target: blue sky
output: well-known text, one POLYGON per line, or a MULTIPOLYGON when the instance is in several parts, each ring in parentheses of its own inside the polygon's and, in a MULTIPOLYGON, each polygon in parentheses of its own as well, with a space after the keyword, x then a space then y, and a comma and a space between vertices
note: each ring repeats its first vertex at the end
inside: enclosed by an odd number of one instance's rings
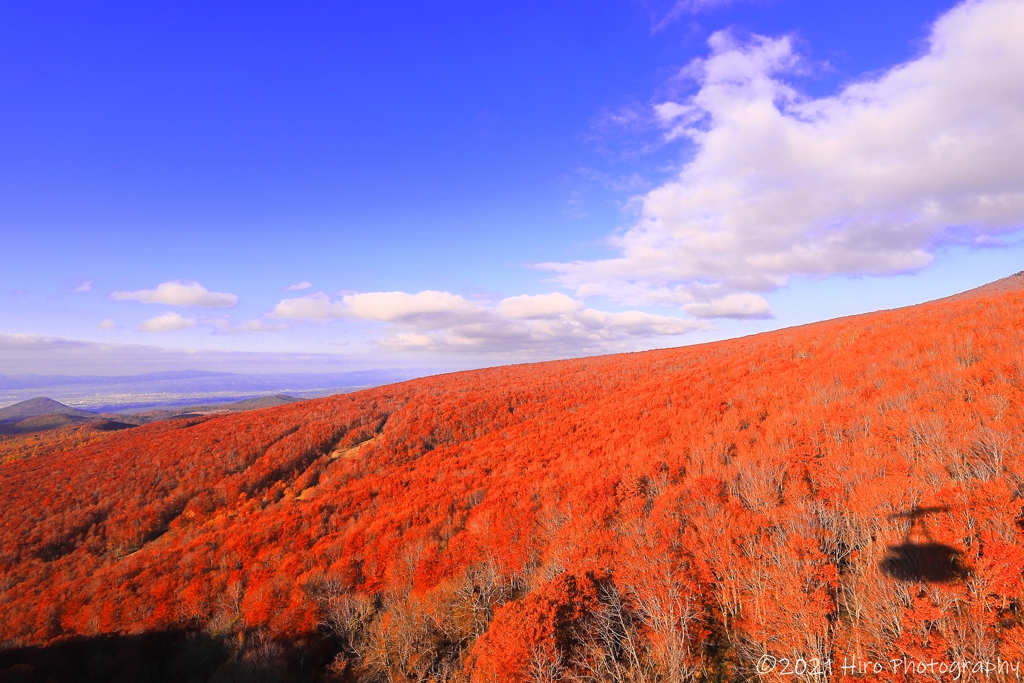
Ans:
POLYGON ((593 3, 3 3, 0 24, 0 372, 122 373, 187 367, 252 372, 403 367, 447 369, 695 343, 945 296, 1024 269, 1019 233, 1024 217, 1024 25, 1021 1, 813 3, 793 0, 593 3))

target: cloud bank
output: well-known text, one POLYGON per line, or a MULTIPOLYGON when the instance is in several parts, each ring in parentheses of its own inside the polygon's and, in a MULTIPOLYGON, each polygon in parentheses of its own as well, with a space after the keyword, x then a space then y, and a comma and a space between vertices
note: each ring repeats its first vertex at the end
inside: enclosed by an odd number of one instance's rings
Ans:
POLYGON ((699 84, 697 93, 685 101, 660 103, 654 108, 668 139, 690 139, 696 152, 677 177, 638 198, 639 218, 627 231, 609 240, 620 256, 603 260, 539 264, 581 297, 604 295, 622 303, 678 305, 695 317, 764 317, 771 310, 760 294, 785 286, 793 276, 888 275, 927 267, 937 246, 952 243, 985 245, 1024 225, 1024 3, 1017 0, 967 1, 936 20, 925 52, 918 58, 847 87, 833 97, 815 99, 802 96, 785 79, 802 68, 789 38, 756 37, 743 43, 724 31, 711 36, 709 57, 689 64, 684 74, 699 84))
POLYGON ((349 294, 335 300, 322 291, 282 301, 267 315, 272 318, 313 321, 352 319, 390 323, 390 330, 379 343, 391 349, 432 350, 457 350, 471 352, 503 353, 530 352, 539 353, 592 352, 630 348, 638 340, 681 335, 710 327, 707 323, 634 311, 611 313, 586 308, 582 302, 560 293, 510 297, 494 305, 480 304, 450 293, 429 290, 413 294, 404 292, 380 292, 349 294))
POLYGON ((159 284, 156 289, 148 290, 126 291, 114 291, 111 295, 111 299, 118 300, 136 301, 149 304, 153 303, 170 305, 180 307, 196 307, 219 308, 233 307, 238 303, 239 297, 234 294, 210 291, 197 282, 181 281, 175 281, 159 284))
MULTIPOLYGON (((375 367, 370 359, 338 354, 318 353, 225 351, 211 350, 175 350, 140 344, 100 343, 42 335, 20 334, 7 334, 0 332, 0 374, 20 375, 26 373, 111 375, 176 370, 203 370, 260 374, 284 372, 342 372, 375 367)), ((422 367, 416 374, 427 374, 422 367)), ((442 370, 452 369, 445 365, 442 370)))

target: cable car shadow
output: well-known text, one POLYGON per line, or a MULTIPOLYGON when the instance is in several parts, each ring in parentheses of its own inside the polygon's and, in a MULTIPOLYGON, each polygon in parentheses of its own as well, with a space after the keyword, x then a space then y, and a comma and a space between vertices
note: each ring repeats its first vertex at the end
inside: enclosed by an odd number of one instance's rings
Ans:
POLYGON ((931 507, 919 508, 915 507, 912 511, 890 515, 890 519, 897 518, 910 518, 910 523, 903 543, 888 547, 886 554, 880 563, 880 568, 883 573, 894 579, 907 582, 948 583, 966 578, 971 571, 964 563, 960 552, 954 547, 936 542, 932 539, 923 518, 932 513, 948 511, 948 507, 931 507), (919 523, 926 542, 916 542, 911 539, 911 533, 919 523))
POLYGON ((953 547, 937 543, 906 543, 888 547, 886 555, 880 563, 883 573, 897 580, 933 583, 947 583, 966 578, 970 572, 962 563, 960 553, 953 547))

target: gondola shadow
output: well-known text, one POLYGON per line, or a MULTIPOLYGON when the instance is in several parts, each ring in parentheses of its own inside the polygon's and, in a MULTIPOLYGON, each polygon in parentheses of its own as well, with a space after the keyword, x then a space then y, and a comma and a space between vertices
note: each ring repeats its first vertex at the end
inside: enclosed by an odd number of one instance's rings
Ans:
POLYGON ((908 543, 888 547, 886 555, 880 563, 882 571, 892 578, 903 581, 912 581, 932 583, 949 583, 965 578, 970 573, 962 563, 960 554, 956 549, 946 545, 931 542, 922 544, 908 543))
POLYGON ((969 575, 970 569, 964 563, 960 552, 951 546, 935 542, 931 537, 923 518, 931 513, 948 511, 948 507, 935 507, 915 508, 908 512, 891 515, 890 518, 909 518, 911 522, 903 543, 888 547, 886 555, 880 563, 880 569, 888 576, 899 581, 933 583, 949 583, 964 579, 969 575), (916 542, 911 539, 911 533, 919 523, 926 542, 916 542))

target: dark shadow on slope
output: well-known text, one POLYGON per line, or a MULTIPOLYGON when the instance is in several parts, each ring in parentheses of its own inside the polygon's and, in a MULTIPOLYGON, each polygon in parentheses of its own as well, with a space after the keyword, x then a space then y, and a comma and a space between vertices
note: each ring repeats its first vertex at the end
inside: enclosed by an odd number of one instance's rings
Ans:
POLYGON ((318 637, 282 642, 234 636, 222 637, 199 632, 172 631, 89 637, 76 637, 41 646, 0 650, 0 681, 7 683, 179 683, 187 682, 236 683, 246 682, 297 683, 344 680, 327 673, 337 648, 329 641, 318 637))
POLYGON ((90 426, 99 431, 120 431, 126 429, 131 429, 137 427, 137 425, 114 420, 102 420, 94 423, 90 426))
POLYGON ((884 573, 897 580, 933 583, 947 583, 962 579, 968 575, 968 571, 961 562, 960 554, 955 548, 937 543, 906 543, 895 546, 890 546, 881 563, 881 568, 884 573))
POLYGON ((890 577, 902 581, 913 581, 931 583, 948 583, 967 578, 970 569, 964 565, 960 552, 951 546, 935 542, 931 537, 924 519, 929 514, 948 511, 949 507, 916 507, 907 512, 890 515, 890 519, 905 518, 911 519, 903 544, 888 547, 886 555, 880 563, 881 570, 890 577), (926 542, 916 542, 911 540, 911 534, 918 524, 926 542))

